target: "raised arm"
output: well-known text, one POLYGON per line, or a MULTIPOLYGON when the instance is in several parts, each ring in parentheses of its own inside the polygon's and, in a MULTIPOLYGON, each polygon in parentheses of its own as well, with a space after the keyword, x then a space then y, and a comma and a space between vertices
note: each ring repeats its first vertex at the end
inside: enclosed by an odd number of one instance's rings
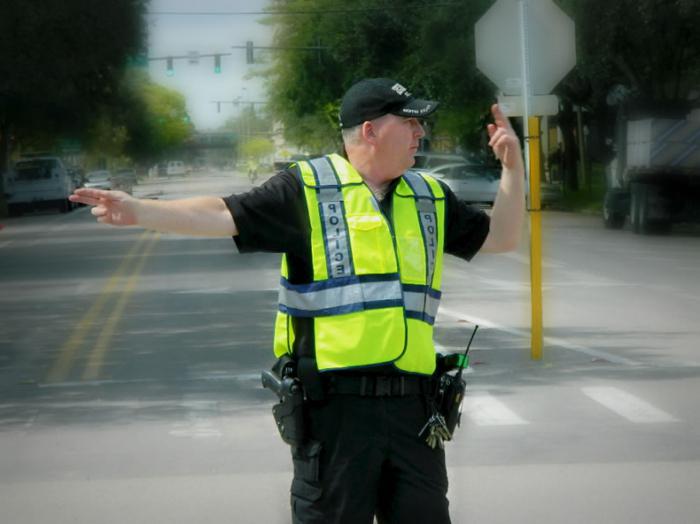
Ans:
POLYGON ((490 231, 480 251, 489 253, 497 253, 511 251, 517 248, 521 235, 525 212, 524 173, 523 159, 519 140, 512 128, 508 119, 501 111, 496 103, 490 108, 494 119, 494 124, 489 124, 487 129, 490 137, 489 145, 502 163, 503 169, 498 191, 491 214, 490 231))
POLYGON ((236 236, 238 232, 230 212, 222 199, 217 197, 198 197, 176 200, 161 200, 137 199, 121 191, 111 191, 83 188, 75 190, 74 194, 70 196, 70 201, 93 206, 91 213, 96 217, 98 222, 118 226, 137 226, 157 231, 175 233, 194 236, 225 237, 236 236))

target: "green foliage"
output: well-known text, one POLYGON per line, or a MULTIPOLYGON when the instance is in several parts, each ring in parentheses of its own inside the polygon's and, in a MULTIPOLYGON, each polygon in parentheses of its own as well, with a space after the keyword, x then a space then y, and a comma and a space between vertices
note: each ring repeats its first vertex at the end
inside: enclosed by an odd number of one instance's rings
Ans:
MULTIPOLYGON (((59 134, 83 139, 91 126, 99 117, 100 108, 114 102, 127 57, 136 55, 145 41, 144 14, 147 0, 112 0, 105 2, 90 0, 1 0, 0 5, 0 173, 6 169, 13 147, 19 143, 53 147, 59 134)), ((0 215, 4 212, 5 200, 0 176, 0 215)))
POLYGON ((271 7, 277 12, 314 11, 313 15, 273 15, 268 22, 277 26, 275 45, 282 47, 269 71, 272 112, 284 122, 287 139, 294 144, 318 151, 335 149, 339 144, 337 109, 343 93, 354 82, 365 77, 392 77, 404 83, 421 96, 440 100, 442 105, 437 117, 436 133, 446 133, 462 144, 478 144, 482 130, 478 126, 481 114, 487 112, 493 89, 489 82, 475 69, 472 26, 491 4, 490 0, 474 0, 441 7, 430 7, 430 3, 417 0, 388 0, 379 5, 373 0, 358 0, 352 4, 339 0, 276 0, 271 7), (298 48, 318 46, 319 42, 323 50, 302 50, 298 48))
POLYGON ((547 207, 575 212, 580 212, 597 213, 602 212, 603 201, 606 189, 604 170, 604 166, 598 164, 594 164, 591 169, 590 180, 586 187, 581 188, 575 191, 565 190, 557 201, 547 207))
MULTIPOLYGON (((471 149, 484 148, 485 141, 484 128, 496 89, 475 67, 474 25, 492 4, 494 0, 472 0, 437 6, 425 0, 358 0, 352 4, 339 0, 273 0, 271 10, 278 13, 298 12, 315 13, 302 15, 272 14, 266 21, 277 29, 275 45, 284 48, 273 54, 274 62, 266 74, 270 82, 271 110, 285 125, 286 138, 296 145, 319 151, 335 149, 338 145, 337 107, 344 91, 355 81, 365 77, 388 76, 403 82, 419 95, 439 100, 442 106, 435 116, 434 135, 449 136, 453 142, 471 149), (319 44, 322 50, 302 50, 319 44)), ((576 22, 578 66, 555 91, 570 108, 572 104, 583 106, 588 110, 588 124, 595 124, 598 130, 597 159, 603 161, 609 156, 604 139, 611 136, 616 108, 608 105, 607 96, 613 86, 620 84, 630 89, 629 108, 674 116, 684 114, 689 108, 688 96, 700 83, 700 11, 697 0, 555 0, 576 22)), ((565 114, 560 124, 570 132, 574 125, 565 114)), ((573 157, 567 165, 576 166, 573 157)))
POLYGON ((240 145, 239 152, 240 156, 247 159, 259 161, 264 158, 274 154, 274 145, 271 140, 261 137, 254 137, 245 141, 240 145))
POLYGON ((237 116, 229 118, 221 128, 222 131, 231 131, 241 136, 257 134, 270 134, 272 131, 272 118, 267 114, 259 111, 255 109, 255 105, 244 104, 237 116))
POLYGON ((180 145, 190 134, 190 126, 184 117, 187 115, 184 96, 176 91, 148 81, 143 87, 143 95, 149 118, 154 142, 154 149, 158 151, 166 151, 180 145))
POLYGON ((146 0, 111 0, 107 2, 96 2, 89 0, 44 1, 40 0, 3 0, 0 4, 0 127, 0 134, 11 128, 13 133, 20 141, 34 135, 37 130, 47 133, 68 132, 74 134, 84 134, 101 106, 114 102, 128 56, 137 54, 144 42, 143 16, 146 0))
POLYGON ((136 68, 127 72, 124 81, 120 84, 113 104, 101 107, 89 128, 88 148, 96 156, 105 155, 115 157, 124 156, 138 163, 151 163, 167 156, 168 152, 181 146, 186 139, 191 135, 192 129, 186 110, 184 96, 178 92, 152 82, 146 73, 136 68))
POLYGON ((697 101, 690 100, 691 93, 700 87, 700 13, 697 0, 556 0, 560 5, 576 22, 577 52, 577 67, 554 91, 562 100, 564 109, 556 118, 568 145, 564 152, 566 169, 564 179, 569 190, 576 188, 576 146, 574 139, 575 117, 571 110, 573 105, 583 106, 587 111, 586 123, 595 131, 589 138, 589 155, 595 161, 606 162, 615 154, 606 139, 614 138, 615 149, 620 150, 625 147, 624 127, 628 118, 660 117, 683 118, 697 101), (611 106, 609 96, 615 89, 627 92, 625 98, 618 98, 611 106))
POLYGON ((700 11, 697 0, 619 0, 612 2, 605 0, 559 0, 562 7, 575 18, 577 26, 578 63, 577 74, 590 88, 584 89, 581 102, 598 110, 604 110, 607 94, 613 85, 620 84, 631 90, 630 104, 634 107, 656 113, 674 113, 683 115, 688 110, 688 95, 700 83, 700 11))

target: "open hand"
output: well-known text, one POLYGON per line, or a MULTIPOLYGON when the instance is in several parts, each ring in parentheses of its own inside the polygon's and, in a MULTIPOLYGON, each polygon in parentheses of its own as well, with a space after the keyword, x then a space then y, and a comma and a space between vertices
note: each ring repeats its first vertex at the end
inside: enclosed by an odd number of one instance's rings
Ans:
POLYGON ((497 104, 493 104, 490 109, 494 119, 494 124, 488 124, 487 129, 490 138, 489 145, 498 159, 500 160, 504 168, 510 170, 524 170, 520 142, 511 125, 509 120, 502 112, 497 104))
POLYGON ((139 200, 122 191, 106 190, 83 188, 79 188, 69 197, 70 201, 84 204, 92 206, 91 213, 96 217, 98 222, 118 226, 137 225, 136 208, 139 200))

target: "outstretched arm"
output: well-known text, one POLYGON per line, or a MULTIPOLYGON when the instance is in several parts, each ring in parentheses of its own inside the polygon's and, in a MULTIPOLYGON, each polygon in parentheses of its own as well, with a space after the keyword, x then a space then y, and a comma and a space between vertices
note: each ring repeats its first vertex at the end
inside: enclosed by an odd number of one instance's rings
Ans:
POLYGON ((138 226, 152 230, 196 236, 226 237, 235 236, 238 232, 230 212, 222 199, 215 197, 198 197, 176 200, 159 200, 137 199, 121 191, 111 191, 83 188, 75 190, 74 194, 70 196, 70 201, 93 206, 91 212, 99 222, 116 226, 138 226))
POLYGON ((489 124, 487 128, 490 138, 489 145, 502 163, 503 169, 499 187, 491 215, 490 230, 480 251, 490 253, 497 253, 511 251, 517 248, 521 235, 525 212, 524 173, 524 165, 519 140, 512 128, 508 119, 501 111, 496 103, 490 108, 494 119, 494 124, 489 124))

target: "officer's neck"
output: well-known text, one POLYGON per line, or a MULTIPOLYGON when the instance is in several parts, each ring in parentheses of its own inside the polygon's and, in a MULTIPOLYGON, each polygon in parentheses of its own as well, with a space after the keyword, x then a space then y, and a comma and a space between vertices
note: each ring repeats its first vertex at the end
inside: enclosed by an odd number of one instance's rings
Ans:
POLYGON ((378 162, 368 155, 353 154, 348 150, 348 159, 355 169, 360 175, 377 199, 381 201, 387 193, 390 187, 392 181, 401 176, 401 172, 396 173, 388 171, 387 167, 378 162))

